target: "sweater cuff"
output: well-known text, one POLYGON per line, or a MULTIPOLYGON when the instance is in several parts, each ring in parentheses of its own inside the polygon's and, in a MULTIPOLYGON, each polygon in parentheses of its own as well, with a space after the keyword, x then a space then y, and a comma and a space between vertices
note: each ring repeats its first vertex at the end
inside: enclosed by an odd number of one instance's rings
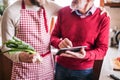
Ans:
POLYGON ((55 47, 59 49, 58 44, 59 46, 59 43, 63 40, 58 39, 60 40, 57 40, 55 45, 57 46, 55 47))
POLYGON ((85 55, 84 59, 89 59, 90 57, 90 52, 86 52, 86 57, 85 55))
POLYGON ((85 59, 94 60, 95 60, 96 56, 94 52, 93 54, 93 51, 88 51, 86 54, 85 59))

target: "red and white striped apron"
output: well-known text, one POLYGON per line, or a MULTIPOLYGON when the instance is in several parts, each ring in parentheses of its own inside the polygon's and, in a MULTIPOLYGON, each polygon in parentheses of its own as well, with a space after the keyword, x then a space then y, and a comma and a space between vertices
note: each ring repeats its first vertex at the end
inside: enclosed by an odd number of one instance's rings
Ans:
POLYGON ((21 12, 20 21, 20 26, 18 27, 18 31, 16 37, 17 37, 22 40, 34 47, 37 52, 42 56, 43 56, 43 60, 42 63, 26 63, 22 62, 16 63, 15 62, 13 63, 12 74, 11 80, 53 80, 53 72, 54 74, 53 68, 54 68, 53 66, 52 57, 50 53, 50 48, 49 44, 50 40, 50 36, 48 32, 47 21, 45 11, 42 7, 39 11, 26 10, 25 7, 24 0, 22 2, 22 8, 20 14, 21 12))

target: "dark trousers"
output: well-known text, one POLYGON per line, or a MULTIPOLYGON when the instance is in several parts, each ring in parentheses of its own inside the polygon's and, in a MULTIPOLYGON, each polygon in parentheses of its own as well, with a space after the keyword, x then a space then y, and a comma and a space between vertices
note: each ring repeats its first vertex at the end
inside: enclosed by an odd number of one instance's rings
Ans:
POLYGON ((89 68, 91 69, 81 70, 71 70, 63 67, 57 63, 56 66, 55 71, 56 69, 55 74, 55 80, 92 80, 92 77, 93 69, 89 68))

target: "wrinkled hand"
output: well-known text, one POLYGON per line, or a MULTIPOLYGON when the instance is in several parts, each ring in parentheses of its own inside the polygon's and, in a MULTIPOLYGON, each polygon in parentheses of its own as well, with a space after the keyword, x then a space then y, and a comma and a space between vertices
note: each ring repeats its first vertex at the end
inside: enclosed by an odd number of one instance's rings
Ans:
POLYGON ((38 53, 34 54, 30 54, 26 52, 22 52, 19 54, 19 58, 20 62, 33 63, 37 62, 41 62, 42 60, 42 58, 38 53))
POLYGON ((82 48, 81 47, 80 52, 78 52, 66 51, 66 52, 61 54, 60 56, 68 57, 75 58, 82 59, 86 56, 86 52, 84 48, 82 48))
POLYGON ((58 46, 60 47, 58 48, 65 48, 72 47, 73 46, 71 41, 67 38, 66 38, 60 42, 58 46))
POLYGON ((101 11, 102 11, 100 15, 104 14, 105 12, 109 18, 110 15, 105 8, 101 7, 100 6, 101 11))
POLYGON ((33 61, 32 59, 33 63, 38 62, 36 63, 41 63, 43 59, 37 52, 33 57, 33 61))

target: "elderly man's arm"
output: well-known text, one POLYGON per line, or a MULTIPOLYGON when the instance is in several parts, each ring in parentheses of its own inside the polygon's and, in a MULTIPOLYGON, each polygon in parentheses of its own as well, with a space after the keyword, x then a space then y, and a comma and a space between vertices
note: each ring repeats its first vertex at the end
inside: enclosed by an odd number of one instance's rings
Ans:
POLYGON ((104 17, 105 18, 101 21, 100 25, 101 29, 99 34, 96 40, 95 44, 95 48, 93 50, 87 51, 86 55, 86 59, 87 58, 91 60, 99 60, 103 59, 106 54, 106 53, 108 49, 109 37, 109 32, 110 22, 110 18, 108 16, 104 17))

